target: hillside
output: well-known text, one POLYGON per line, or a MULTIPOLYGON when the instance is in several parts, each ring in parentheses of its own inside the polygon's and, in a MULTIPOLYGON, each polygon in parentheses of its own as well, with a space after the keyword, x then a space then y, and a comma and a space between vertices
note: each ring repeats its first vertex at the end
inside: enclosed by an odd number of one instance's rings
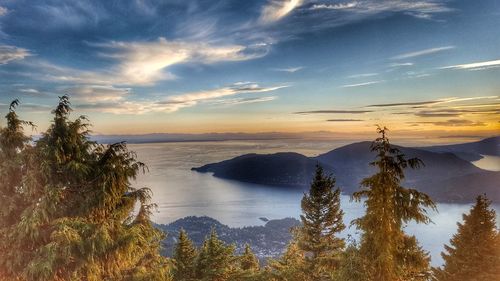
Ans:
MULTIPOLYGON (((350 194, 359 189, 359 182, 374 172, 374 168, 368 164, 375 159, 375 154, 370 151, 370 142, 360 142, 341 147, 315 157, 310 158, 296 153, 279 153, 266 155, 254 154, 243 155, 232 159, 192 169, 201 172, 211 172, 216 177, 260 184, 289 186, 306 188, 309 184, 316 164, 319 163, 324 166, 326 171, 332 173, 336 177, 338 185, 344 193, 350 194)), ((425 166, 417 170, 407 170, 405 185, 426 192, 439 202, 470 202, 479 194, 485 193, 495 202, 500 202, 500 192, 498 192, 498 185, 500 172, 492 172, 483 170, 450 152, 435 152, 423 149, 397 146, 408 158, 417 157, 424 161, 425 166)))
POLYGON ((155 225, 167 234, 167 238, 163 241, 164 249, 164 255, 168 256, 172 255, 173 248, 176 244, 178 235, 181 228, 185 230, 196 245, 201 246, 205 238, 210 232, 213 227, 216 230, 221 240, 229 244, 235 244, 238 253, 243 250, 246 243, 250 244, 253 250, 259 258, 272 257, 279 256, 284 250, 288 242, 291 238, 290 229, 300 224, 299 221, 293 218, 287 218, 276 220, 270 220, 263 226, 255 226, 239 228, 231 228, 210 217, 201 217, 189 216, 166 225, 155 225))
POLYGON ((489 155, 500 156, 500 136, 496 136, 498 137, 493 137, 484 139, 480 141, 468 143, 461 144, 445 145, 439 146, 421 147, 421 149, 430 151, 435 152, 450 152, 455 154, 459 157, 466 160, 471 161, 475 161, 480 159, 483 157, 480 155, 489 155))

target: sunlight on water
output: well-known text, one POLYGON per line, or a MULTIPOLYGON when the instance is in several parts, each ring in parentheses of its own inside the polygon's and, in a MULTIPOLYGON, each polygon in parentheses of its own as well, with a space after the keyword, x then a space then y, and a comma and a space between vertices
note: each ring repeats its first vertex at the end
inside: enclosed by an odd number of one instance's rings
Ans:
MULTIPOLYGON (((148 186, 153 190, 153 202, 158 204, 158 209, 153 218, 157 223, 168 223, 180 218, 191 215, 212 217, 229 226, 237 227, 263 224, 259 217, 274 219, 293 217, 298 218, 300 213, 300 201, 304 191, 296 188, 272 187, 219 179, 210 175, 191 171, 191 168, 241 155, 245 153, 272 153, 280 151, 293 151, 313 156, 330 150, 347 143, 287 141, 242 141, 232 142, 175 143, 141 144, 129 145, 130 149, 136 151, 140 160, 148 165, 149 173, 139 176, 136 187, 148 186)), ((439 254, 457 228, 456 222, 462 219, 462 213, 469 211, 470 204, 438 204, 439 213, 430 213, 434 224, 417 226, 412 224, 406 227, 408 232, 416 235, 424 249, 431 252, 433 265, 441 264, 442 260, 439 254)), ((345 213, 344 221, 347 226, 350 221, 364 214, 363 204, 350 202, 349 196, 342 196, 342 207, 345 213)), ((357 238, 356 229, 349 228, 341 235, 345 237, 349 234, 357 238)), ((500 205, 494 205, 495 209, 500 213, 500 205)))
POLYGON ((472 162, 474 165, 482 169, 493 171, 500 171, 500 156, 485 155, 481 155, 484 157, 482 159, 472 162))

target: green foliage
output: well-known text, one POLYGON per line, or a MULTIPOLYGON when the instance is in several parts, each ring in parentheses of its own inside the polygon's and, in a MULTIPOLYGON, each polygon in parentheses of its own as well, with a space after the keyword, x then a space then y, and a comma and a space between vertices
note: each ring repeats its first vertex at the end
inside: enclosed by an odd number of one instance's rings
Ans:
POLYGON ((260 268, 258 259, 252 251, 249 244, 246 244, 245 247, 243 254, 239 257, 240 268, 244 271, 249 273, 251 274, 257 272, 260 268))
POLYGON ((192 241, 188 237, 185 231, 181 229, 176 246, 174 251, 173 262, 174 263, 173 274, 174 280, 179 281, 183 281, 194 280, 196 271, 196 263, 197 253, 192 241))
POLYGON ((234 254, 234 245, 225 245, 223 241, 219 240, 218 236, 213 228, 211 233, 204 242, 204 243, 200 250, 197 261, 197 279, 205 281, 219 281, 232 280, 239 274, 237 264, 237 260, 234 254))
POLYGON ((478 196, 475 205, 471 208, 470 213, 463 215, 463 223, 458 223, 458 231, 450 241, 450 245, 445 245, 445 252, 441 253, 445 263, 443 267, 434 269, 435 276, 435 280, 442 281, 458 281, 462 280, 467 281, 479 281, 498 280, 500 273, 500 235, 495 222, 496 215, 494 210, 490 208, 490 201, 484 196, 478 196))
POLYGON ((17 209, 1 213, 0 274, 7 279, 18 280, 169 280, 167 260, 158 254, 163 234, 152 226, 149 220, 150 210, 154 205, 149 204, 150 194, 149 189, 135 189, 129 184, 144 167, 126 147, 123 142, 104 147, 89 140, 87 119, 81 116, 72 122, 69 118, 71 109, 68 97, 63 95, 53 113, 54 117, 50 127, 34 145, 29 144, 21 128, 29 123, 19 120, 14 111, 17 102, 12 103, 7 119, 7 127, 0 132, 1 158, 0 173, 10 181, 2 181, 1 189, 2 195, 8 197, 9 203, 16 202, 17 209), (135 204, 139 204, 139 212, 134 212, 135 204))
POLYGON ((367 266, 366 261, 361 255, 358 245, 354 242, 347 246, 347 247, 342 254, 338 270, 334 272, 333 280, 340 281, 369 281, 366 275, 367 269, 366 271, 367 266))
POLYGON ((364 179, 361 184, 365 189, 361 191, 354 193, 353 198, 358 201, 365 197, 366 215, 354 221, 358 228, 363 231, 361 239, 360 252, 367 262, 367 275, 370 280, 385 281, 399 280, 403 279, 410 280, 427 274, 429 270, 429 255, 419 248, 415 239, 404 234, 402 228, 405 223, 412 221, 419 223, 429 223, 430 219, 427 215, 426 208, 435 209, 435 205, 429 196, 414 189, 408 189, 401 186, 401 182, 404 178, 404 168, 418 168, 423 164, 421 160, 415 158, 406 159, 404 154, 398 149, 392 146, 386 136, 387 129, 378 127, 378 132, 381 136, 374 141, 371 149, 377 153, 377 158, 371 164, 379 170, 372 176, 364 179))
POLYGON ((268 265, 265 271, 265 280, 276 281, 313 281, 312 277, 306 273, 305 252, 299 248, 297 242, 292 241, 288 246, 286 251, 283 256, 276 260, 269 260, 268 265))
POLYGON ((302 212, 301 218, 302 226, 298 228, 298 245, 306 254, 305 259, 306 265, 306 273, 315 280, 326 280, 338 266, 340 254, 344 246, 344 240, 335 236, 346 227, 342 222, 343 212, 340 207, 340 191, 338 188, 334 190, 335 180, 329 176, 324 175, 322 167, 318 165, 316 169, 315 175, 308 194, 305 194, 301 202, 302 212))

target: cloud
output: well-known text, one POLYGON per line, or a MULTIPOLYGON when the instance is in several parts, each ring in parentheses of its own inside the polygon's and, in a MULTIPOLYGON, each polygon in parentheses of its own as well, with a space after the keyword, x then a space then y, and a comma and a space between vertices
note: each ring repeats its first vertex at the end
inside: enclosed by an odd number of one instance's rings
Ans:
POLYGON ((375 104, 364 106, 367 107, 394 107, 403 106, 420 105, 435 104, 441 102, 440 100, 432 100, 430 101, 412 102, 391 103, 383 104, 375 104))
POLYGON ((303 67, 299 66, 301 67, 297 67, 281 68, 273 68, 270 70, 281 72, 295 73, 296 72, 303 69, 303 67))
POLYGON ((370 110, 315 110, 313 111, 305 111, 295 112, 292 114, 361 114, 365 113, 374 112, 370 110))
POLYGON ((88 103, 97 102, 113 102, 122 100, 131 93, 131 88, 117 88, 112 86, 90 85, 82 85, 84 86, 79 86, 67 88, 62 89, 62 92, 69 95, 73 99, 80 102, 90 102, 88 103))
POLYGON ((25 49, 7 45, 0 45, 0 65, 9 63, 10 62, 17 60, 21 60, 28 56, 31 56, 31 53, 27 50, 25 49))
POLYGON ((325 121, 330 122, 354 122, 363 121, 365 120, 357 119, 329 119, 325 121))
POLYGON ((354 1, 334 4, 326 3, 318 3, 311 5, 309 9, 315 11, 321 10, 340 11, 345 11, 362 15, 372 15, 387 12, 401 12, 414 17, 424 19, 431 19, 433 14, 448 12, 452 11, 452 9, 448 7, 443 3, 431 0, 410 1, 398 0, 382 0, 368 1, 354 1))
POLYGON ((260 15, 259 22, 263 24, 267 24, 275 22, 279 20, 284 17, 292 11, 302 3, 302 0, 269 0, 267 4, 263 7, 260 15))
MULTIPOLYGON (((116 114, 142 114, 150 112, 164 112, 169 113, 177 111, 183 108, 196 106, 201 102, 212 100, 217 98, 237 95, 242 94, 271 92, 288 86, 261 87, 257 84, 248 84, 244 83, 237 85, 234 84, 227 87, 203 91, 199 91, 187 93, 181 95, 171 96, 163 100, 141 101, 135 101, 119 98, 129 93, 123 91, 126 89, 108 89, 105 93, 110 93, 110 97, 107 102, 101 102, 95 95, 96 99, 88 99, 88 95, 84 95, 88 102, 77 105, 78 109, 85 109, 116 114), (114 94, 120 94, 121 91, 122 96, 114 94)), ((236 99, 232 101, 227 101, 227 104, 237 105, 237 104, 261 102, 273 100, 277 97, 264 97, 260 98, 236 99)))
POLYGON ((393 63, 389 64, 389 67, 399 67, 408 66, 412 66, 415 64, 410 62, 406 62, 404 63, 393 63))
POLYGON ((415 124, 431 124, 437 126, 452 127, 456 127, 481 126, 485 126, 486 124, 482 122, 463 119, 450 119, 445 121, 427 122, 410 122, 408 123, 415 124))
POLYGON ((355 87, 366 86, 381 83, 386 81, 383 80, 380 80, 376 81, 372 81, 361 83, 352 84, 342 85, 341 88, 348 88, 355 87))
POLYGON ((477 110, 455 109, 445 109, 429 110, 419 111, 414 114, 415 116, 424 117, 455 117, 460 116, 464 114, 499 114, 500 112, 500 108, 496 108, 492 109, 483 109, 477 110))
POLYGON ((321 9, 334 10, 338 10, 351 9, 357 7, 359 4, 359 2, 355 1, 354 2, 350 2, 334 4, 315 4, 309 8, 312 10, 317 10, 321 9))
POLYGON ((275 96, 268 96, 264 97, 248 98, 243 98, 227 99, 214 101, 213 104, 220 105, 224 105, 231 106, 245 104, 257 103, 266 102, 272 101, 277 99, 277 97, 275 96))
POLYGON ((192 42, 184 41, 170 41, 161 37, 156 41, 150 42, 113 42, 101 44, 90 44, 97 47, 102 47, 111 52, 103 55, 118 60, 119 64, 116 68, 118 75, 117 79, 121 84, 136 85, 151 85, 158 81, 163 80, 172 79, 174 75, 164 71, 169 67, 177 64, 193 62, 197 63, 210 64, 227 61, 241 61, 253 59, 261 57, 267 54, 267 47, 249 47, 241 45, 214 45, 199 41, 192 42))
POLYGON ((353 79, 360 78, 371 77, 379 75, 379 73, 364 73, 360 74, 357 74, 348 76, 347 78, 351 78, 353 79))
POLYGON ((392 59, 396 60, 412 58, 431 54, 444 51, 446 50, 450 50, 455 48, 455 46, 441 46, 443 47, 438 47, 421 50, 402 54, 392 57, 392 59))
POLYGON ((0 6, 0 17, 6 15, 8 13, 8 9, 4 7, 0 6))
POLYGON ((493 60, 491 61, 487 61, 479 62, 464 64, 442 67, 439 69, 451 69, 470 70, 479 70, 491 68, 496 67, 500 67, 500 60, 493 60))

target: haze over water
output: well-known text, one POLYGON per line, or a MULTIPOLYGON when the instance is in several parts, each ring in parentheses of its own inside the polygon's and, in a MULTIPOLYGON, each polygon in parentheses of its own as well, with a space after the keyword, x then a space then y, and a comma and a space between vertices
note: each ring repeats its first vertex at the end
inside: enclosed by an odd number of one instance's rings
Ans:
MULTIPOLYGON (((275 140, 271 141, 242 141, 135 144, 128 145, 130 149, 137 152, 139 159, 148 165, 149 172, 138 177, 136 187, 146 186, 153 190, 153 202, 158 205, 158 210, 153 215, 153 220, 158 223, 168 223, 186 216, 210 216, 232 227, 238 227, 265 224, 258 218, 278 219, 286 217, 299 217, 301 211, 299 206, 304 190, 297 188, 275 187, 251 184, 215 178, 210 174, 203 174, 189 170, 205 164, 224 160, 247 153, 270 153, 288 151, 296 152, 309 156, 314 156, 351 142, 349 141, 330 141, 275 140)), ((429 225, 407 225, 407 232, 416 235, 424 249, 431 253, 433 265, 438 265, 443 262, 440 256, 444 243, 448 243, 457 228, 456 222, 461 221, 463 213, 467 212, 472 204, 449 204, 439 203, 438 208, 439 212, 429 212, 434 223, 429 225)), ((363 204, 351 202, 349 196, 345 195, 340 199, 344 213, 344 224, 349 225, 350 221, 364 214, 363 204)), ((350 234, 357 238, 355 227, 349 227, 341 234, 345 237, 350 234)), ((500 205, 493 206, 497 212, 497 224, 500 205)))

